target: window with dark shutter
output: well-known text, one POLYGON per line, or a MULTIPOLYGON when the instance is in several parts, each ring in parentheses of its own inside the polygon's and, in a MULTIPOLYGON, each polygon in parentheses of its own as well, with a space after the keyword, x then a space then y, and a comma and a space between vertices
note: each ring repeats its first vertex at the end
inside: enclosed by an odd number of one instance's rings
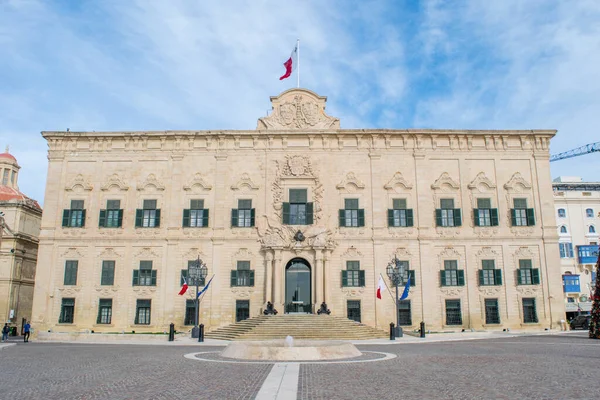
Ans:
POLYGON ((115 261, 111 260, 103 260, 102 262, 101 279, 101 285, 114 285, 114 279, 115 261))
POLYGON ((64 285, 77 285, 78 262, 77 260, 66 260, 65 264, 64 285))

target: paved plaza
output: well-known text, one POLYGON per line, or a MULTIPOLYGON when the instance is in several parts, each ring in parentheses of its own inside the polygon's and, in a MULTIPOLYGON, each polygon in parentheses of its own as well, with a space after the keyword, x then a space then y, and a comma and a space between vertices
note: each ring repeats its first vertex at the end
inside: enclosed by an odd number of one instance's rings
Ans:
POLYGON ((286 364, 225 362, 217 353, 224 347, 191 345, 79 344, 59 343, 20 343, 0 350, 0 399, 248 399, 275 398, 276 392, 265 391, 275 375, 284 376, 278 398, 319 399, 362 399, 439 398, 462 399, 470 398, 511 399, 600 399, 599 383, 600 341, 588 340, 586 331, 576 333, 498 338, 476 340, 411 343, 357 345, 364 355, 352 363, 290 363, 286 364))

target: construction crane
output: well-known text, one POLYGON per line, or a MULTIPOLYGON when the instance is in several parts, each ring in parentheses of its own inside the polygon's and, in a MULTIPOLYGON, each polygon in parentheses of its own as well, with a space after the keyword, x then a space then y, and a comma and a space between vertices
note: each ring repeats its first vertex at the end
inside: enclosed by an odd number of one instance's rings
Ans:
POLYGON ((564 152, 553 155, 550 158, 550 162, 556 161, 573 157, 575 157, 595 152, 600 152, 600 142, 595 142, 597 143, 592 143, 564 152))

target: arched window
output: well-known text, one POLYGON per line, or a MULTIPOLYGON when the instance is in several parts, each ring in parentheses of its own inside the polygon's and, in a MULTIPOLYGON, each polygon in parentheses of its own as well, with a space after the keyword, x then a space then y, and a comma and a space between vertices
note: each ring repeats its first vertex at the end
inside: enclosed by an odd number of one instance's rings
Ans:
POLYGON ((596 233, 595 227, 592 225, 590 225, 589 228, 589 233, 596 233))
POLYGON ((567 229, 566 226, 561 226, 560 231, 560 233, 565 233, 565 234, 567 233, 567 229))
POLYGON ((595 217, 594 216, 594 212, 593 209, 589 208, 587 209, 586 210, 586 217, 591 218, 595 217))
POLYGON ((560 218, 564 218, 566 217, 566 213, 565 209, 561 208, 559 209, 558 210, 558 217, 560 218))

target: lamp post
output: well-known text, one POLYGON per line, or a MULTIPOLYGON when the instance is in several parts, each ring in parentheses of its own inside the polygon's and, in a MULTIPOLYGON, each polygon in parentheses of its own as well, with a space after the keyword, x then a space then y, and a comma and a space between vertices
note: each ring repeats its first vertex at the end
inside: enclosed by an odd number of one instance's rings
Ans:
POLYGON ((190 286, 196 286, 195 297, 195 310, 194 327, 192 330, 192 338, 199 338, 198 316, 199 318, 199 300, 198 296, 199 286, 204 284, 204 281, 207 275, 207 267, 205 263, 198 257, 196 261, 189 263, 188 268, 188 281, 190 286))
POLYGON ((396 322, 397 320, 396 326, 395 337, 402 337, 402 329, 399 325, 399 285, 403 285, 407 282, 408 278, 408 262, 398 260, 395 255, 394 258, 387 264, 386 272, 391 282, 395 286, 396 322))

